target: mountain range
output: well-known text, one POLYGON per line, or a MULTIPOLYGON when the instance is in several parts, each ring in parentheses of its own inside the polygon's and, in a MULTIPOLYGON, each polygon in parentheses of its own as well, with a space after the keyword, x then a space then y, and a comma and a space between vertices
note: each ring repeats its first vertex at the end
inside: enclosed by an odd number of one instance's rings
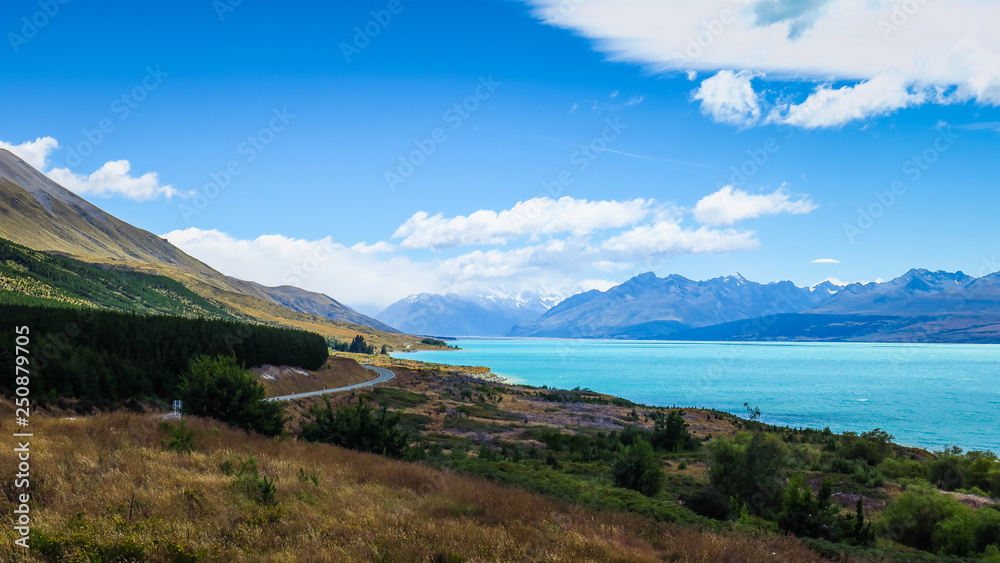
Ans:
POLYGON ((635 277, 606 291, 594 290, 574 296, 562 302, 535 321, 518 326, 511 331, 512 336, 538 336, 568 338, 643 338, 668 336, 693 327, 706 326, 770 314, 796 312, 808 309, 830 295, 825 287, 814 290, 798 287, 790 282, 777 282, 765 285, 749 281, 738 274, 704 281, 693 281, 677 274, 661 278, 650 272, 635 277))
POLYGON ((393 304, 375 317, 409 333, 442 336, 481 336, 701 340, 849 340, 903 342, 1000 342, 1000 273, 977 278, 964 273, 913 269, 890 281, 838 285, 828 280, 811 287, 800 287, 788 281, 759 284, 736 274, 697 282, 676 274, 660 278, 649 271, 605 291, 591 290, 560 301, 528 293, 516 297, 416 294, 393 304))
POLYGON ((698 282, 674 275, 662 279, 648 272, 605 291, 591 291, 566 299, 534 321, 517 326, 510 332, 510 336, 700 340, 850 340, 907 342, 1000 342, 1000 272, 976 279, 963 273, 913 269, 888 282, 856 283, 841 287, 828 282, 808 288, 798 287, 788 281, 761 284, 749 281, 738 274, 698 282))
MULTIPOLYGON (((9 151, 0 148, 0 237, 30 249, 68 257, 114 269, 123 269, 164 276, 182 283, 201 298, 235 316, 263 322, 300 327, 339 337, 352 337, 354 332, 400 334, 397 329, 362 314, 323 294, 288 286, 269 287, 223 275, 206 264, 188 255, 162 238, 118 219, 62 187, 9 151)), ((31 279, 32 288, 45 283, 40 279, 31 279)), ((75 270, 81 266, 60 265, 75 270)))
POLYGON ((436 336, 505 336, 516 325, 533 321, 542 315, 560 299, 553 297, 544 297, 534 292, 512 293, 496 291, 474 297, 465 297, 453 294, 443 295, 423 293, 410 296, 393 304, 374 317, 407 333, 436 336))

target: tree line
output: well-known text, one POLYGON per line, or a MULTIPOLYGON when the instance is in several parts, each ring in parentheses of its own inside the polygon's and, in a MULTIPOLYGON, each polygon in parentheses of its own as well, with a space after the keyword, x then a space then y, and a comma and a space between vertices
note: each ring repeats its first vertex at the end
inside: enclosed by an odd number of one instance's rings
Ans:
MULTIPOLYGON (((31 388, 36 401, 53 402, 61 398, 80 399, 84 406, 115 407, 129 399, 154 398, 168 400, 175 397, 181 374, 188 370, 191 358, 201 355, 226 355, 248 367, 272 364, 317 369, 327 360, 328 351, 324 337, 305 331, 213 319, 191 319, 168 316, 149 316, 100 310, 0 305, 0 343, 0 365, 13 366, 14 326, 28 326, 31 331, 31 388)), ((9 396, 13 391, 13 378, 0 378, 0 393, 9 396)))

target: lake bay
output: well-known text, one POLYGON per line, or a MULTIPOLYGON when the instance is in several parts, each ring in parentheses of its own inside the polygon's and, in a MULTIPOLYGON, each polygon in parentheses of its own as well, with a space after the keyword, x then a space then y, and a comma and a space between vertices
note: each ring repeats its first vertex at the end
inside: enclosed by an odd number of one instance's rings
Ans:
POLYGON ((988 345, 837 343, 751 343, 518 339, 464 339, 454 342, 463 350, 413 352, 394 356, 439 363, 486 366, 515 383, 571 389, 579 386, 649 405, 713 408, 745 416, 744 402, 761 409, 763 422, 777 425, 861 432, 878 427, 894 435, 899 444, 937 450, 950 446, 1000 452, 1000 347, 988 345))

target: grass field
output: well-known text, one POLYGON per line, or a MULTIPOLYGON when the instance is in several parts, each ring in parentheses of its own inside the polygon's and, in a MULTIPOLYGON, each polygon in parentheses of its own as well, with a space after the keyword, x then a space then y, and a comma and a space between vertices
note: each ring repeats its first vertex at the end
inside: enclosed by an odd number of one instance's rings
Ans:
MULTIPOLYGON (((225 562, 444 561, 686 561, 807 562, 823 560, 795 539, 773 536, 726 535, 677 526, 618 512, 597 511, 448 471, 327 446, 248 435, 212 421, 188 418, 184 422, 193 434, 194 452, 180 454, 163 446, 169 435, 156 415, 113 413, 71 420, 37 416, 32 419, 32 551, 24 552, 13 544, 13 532, 5 526, 0 544, 0 560, 14 562, 83 561, 221 561, 225 562), (273 494, 263 494, 261 483, 274 483, 273 494)), ((0 456, 0 473, 13 475, 13 456, 0 456)), ((4 512, 12 513, 10 484, 5 481, 4 512)), ((0 402, 0 417, 13 417, 13 406, 7 401, 0 402)))

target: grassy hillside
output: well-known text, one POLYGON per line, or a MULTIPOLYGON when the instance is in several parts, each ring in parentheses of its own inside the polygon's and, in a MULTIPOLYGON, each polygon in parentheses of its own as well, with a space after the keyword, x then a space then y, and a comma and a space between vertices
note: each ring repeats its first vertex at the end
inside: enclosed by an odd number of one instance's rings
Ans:
MULTIPOLYGON (((184 422, 193 433, 194 452, 182 455, 163 446, 169 435, 154 416, 118 413, 78 419, 33 418, 32 458, 37 475, 32 482, 32 549, 25 554, 15 545, 9 526, 1 532, 0 561, 32 563, 59 561, 189 561, 310 563, 364 561, 567 561, 635 562, 652 561, 724 561, 805 563, 823 560, 792 538, 725 535, 676 526, 618 512, 599 512, 455 473, 328 446, 275 440, 246 434, 211 421, 189 418, 184 422), (260 494, 262 478, 274 479, 274 496, 260 494)), ((13 456, 0 456, 0 473, 14 474, 13 456)), ((10 514, 12 489, 5 484, 0 509, 10 514)), ((0 417, 14 417, 12 404, 0 401, 0 417)))
POLYGON ((379 348, 383 344, 396 349, 417 345, 420 340, 407 335, 385 332, 362 325, 333 321, 323 317, 297 312, 270 301, 220 288, 201 281, 184 270, 161 266, 125 267, 115 262, 91 263, 38 251, 0 238, 0 304, 10 304, 57 307, 83 307, 140 313, 252 321, 304 330, 341 341, 349 341, 359 333, 379 348))
POLYGON ((0 303, 99 308, 148 314, 163 314, 180 316, 231 319, 236 318, 219 306, 194 293, 179 282, 164 276, 99 266, 60 256, 32 250, 4 239, 0 239, 0 303))

